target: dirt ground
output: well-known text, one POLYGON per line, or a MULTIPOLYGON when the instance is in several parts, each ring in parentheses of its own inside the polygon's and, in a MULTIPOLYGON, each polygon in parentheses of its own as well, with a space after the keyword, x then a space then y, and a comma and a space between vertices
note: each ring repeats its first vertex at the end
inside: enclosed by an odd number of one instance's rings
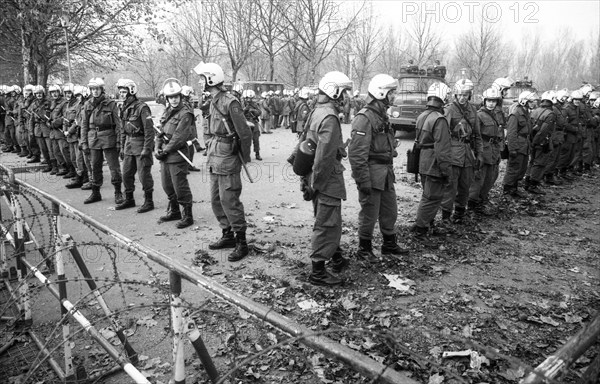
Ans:
MULTIPOLYGON (((406 150, 412 145, 410 135, 402 139, 395 165, 399 211, 397 226, 400 240, 412 249, 407 257, 382 259, 376 265, 365 265, 356 259, 358 202, 356 187, 351 178, 348 160, 344 160, 348 199, 343 204, 342 247, 352 263, 343 274, 345 286, 333 289, 314 287, 307 282, 310 265, 310 237, 313 220, 311 204, 302 200, 297 178, 286 161, 296 136, 281 128, 261 137, 261 160, 248 164, 255 183, 245 181, 242 196, 249 224, 248 237, 252 245, 251 255, 238 263, 229 263, 226 252, 208 250, 208 244, 221 236, 209 203, 207 175, 202 154, 196 154, 194 162, 202 171, 189 174, 194 200, 194 226, 178 231, 172 223, 157 224, 167 205, 155 164, 155 211, 138 215, 134 209, 115 211, 107 167, 102 202, 84 206, 88 191, 64 189, 65 180, 37 172, 19 174, 19 178, 50 193, 128 237, 194 267, 223 284, 303 324, 369 356, 421 383, 517 383, 527 370, 542 362, 596 315, 600 305, 600 178, 600 168, 568 185, 544 188, 549 194, 516 201, 500 197, 499 182, 493 192, 494 216, 471 218, 450 235, 425 242, 414 240, 409 232, 421 193, 420 185, 404 170, 406 150), (467 357, 442 358, 442 353, 468 350, 476 351, 467 357)), ((203 338, 222 373, 239 364, 235 383, 353 383, 370 382, 346 367, 296 343, 276 346, 285 336, 223 302, 184 283, 183 296, 193 309, 205 311, 195 317, 203 330, 203 338), (254 355, 250 362, 239 363, 254 355)), ((171 347, 164 287, 168 288, 168 273, 146 262, 125 257, 112 264, 102 257, 95 258, 84 252, 93 274, 106 274, 138 284, 107 284, 106 293, 120 307, 135 333, 132 338, 144 357, 141 365, 155 382, 168 382, 171 347)), ((581 357, 558 382, 574 383, 598 353, 598 344, 581 357)), ((91 249, 94 236, 76 220, 64 220, 63 229, 91 249)), ((106 355, 89 342, 81 351, 86 357, 89 371, 108 366, 106 355)), ((208 383, 208 378, 188 345, 185 352, 192 382, 208 383)), ((59 314, 50 315, 39 306, 33 312, 39 328, 54 326, 59 314)), ((20 159, 11 154, 0 154, 3 165, 18 166, 20 159)), ((122 374, 104 380, 111 383, 128 382, 122 374)), ((135 196, 138 207, 144 199, 138 183, 135 196)), ((73 292, 82 291, 82 283, 73 281, 73 292)), ((50 303, 41 292, 37 303, 50 303)), ((344 139, 349 137, 350 125, 344 125, 344 139)), ((378 250, 382 239, 377 233, 374 243, 378 250)), ((99 329, 109 325, 98 320, 99 329)), ((155 117, 161 107, 153 106, 155 117)))

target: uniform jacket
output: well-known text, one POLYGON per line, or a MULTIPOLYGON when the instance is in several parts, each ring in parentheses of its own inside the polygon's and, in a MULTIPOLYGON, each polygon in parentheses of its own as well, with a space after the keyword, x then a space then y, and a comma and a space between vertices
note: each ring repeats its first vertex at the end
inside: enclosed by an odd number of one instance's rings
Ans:
POLYGON ((451 133, 449 128, 448 121, 442 113, 442 107, 438 108, 428 105, 426 110, 417 118, 416 127, 416 135, 420 147, 419 172, 421 174, 436 177, 448 177, 451 175, 452 153, 451 133))
POLYGON ((92 97, 86 102, 83 108, 83 117, 81 133, 82 139, 88 142, 83 141, 82 145, 84 150, 88 147, 91 149, 99 149, 120 148, 122 130, 118 107, 116 102, 107 98, 103 94, 96 98, 92 97))
POLYGON ((78 142, 80 134, 80 123, 77 118, 82 107, 81 103, 76 96, 72 96, 71 99, 66 102, 64 107, 63 114, 64 118, 63 123, 63 132, 67 133, 66 138, 69 143, 78 142))
POLYGON ((25 112, 30 106, 34 99, 33 95, 26 98, 22 97, 17 108, 18 110, 17 120, 22 127, 27 128, 29 125, 29 121, 31 117, 30 113, 25 112))
POLYGON ((341 162, 342 158, 346 156, 340 122, 337 109, 333 102, 326 95, 320 94, 317 99, 314 110, 307 122, 309 126, 306 137, 317 144, 312 172, 307 177, 313 190, 326 196, 346 200, 346 191, 344 181, 343 173, 345 169, 341 162))
POLYGON ((380 101, 373 99, 366 107, 360 110, 352 122, 351 140, 349 146, 348 156, 352 171, 352 175, 357 185, 364 186, 380 190, 388 190, 394 188, 395 177, 393 167, 393 159, 396 155, 394 132, 390 127, 386 110, 386 105, 380 101))
POLYGON ((257 124, 259 118, 261 114, 261 111, 259 106, 254 100, 250 99, 245 99, 243 102, 243 109, 245 118, 249 121, 255 124, 257 124))
POLYGON ((523 106, 518 103, 515 103, 510 107, 507 125, 507 143, 509 152, 515 152, 528 155, 530 150, 530 145, 529 138, 531 131, 531 125, 529 113, 523 106))
POLYGON ((476 156, 483 151, 483 147, 479 125, 479 121, 475 107, 471 104, 467 102, 465 106, 461 106, 458 102, 455 101, 445 107, 445 114, 448 120, 451 132, 452 146, 452 164, 461 167, 471 167, 476 165, 476 156))
POLYGON ((50 130, 48 116, 50 112, 50 103, 45 97, 41 99, 36 99, 32 103, 30 109, 33 115, 31 122, 33 126, 33 130, 35 137, 50 137, 50 130))
POLYGON ((489 164, 494 165, 500 163, 500 154, 504 145, 504 131, 501 127, 497 119, 498 113, 496 109, 490 111, 482 105, 478 112, 478 117, 480 125, 482 141, 483 141, 483 148, 484 164, 489 164))
POLYGON ((532 128, 536 125, 538 126, 538 130, 532 140, 532 146, 535 148, 540 148, 545 145, 546 145, 551 141, 551 137, 555 129, 556 121, 556 116, 552 107, 539 107, 531 113, 532 128))
POLYGON ((5 98, 3 107, 4 107, 6 111, 5 120, 5 126, 10 126, 15 125, 15 121, 14 119, 13 112, 15 107, 16 97, 13 97, 9 95, 8 94, 5 98))
POLYGON ((2 123, 5 123, 6 113, 6 96, 4 95, 0 95, 0 120, 2 120, 2 123))
POLYGON ((564 107, 564 112, 566 116, 566 133, 565 142, 572 143, 570 144, 577 142, 579 137, 581 137, 581 131, 582 131, 580 115, 580 109, 571 102, 568 102, 564 107))
POLYGON ((231 94, 222 91, 214 96, 210 108, 210 122, 207 137, 207 164, 212 173, 222 175, 227 175, 241 172, 242 163, 238 154, 240 152, 244 162, 250 162, 250 149, 252 138, 252 133, 246 122, 243 110, 239 101, 231 94))
POLYGON ((125 155, 129 155, 140 156, 143 149, 147 149, 151 153, 154 148, 155 131, 151 115, 150 109, 146 103, 140 101, 134 96, 129 96, 123 104, 120 110, 120 114, 123 133, 121 136, 121 149, 125 155))
POLYGON ((65 139, 62 128, 64 123, 63 118, 63 112, 66 101, 63 97, 59 96, 58 98, 51 101, 50 104, 50 111, 49 115, 50 120, 49 124, 50 128, 50 138, 55 139, 65 139))
POLYGON ((291 111, 290 97, 284 97, 282 100, 282 115, 289 115, 291 111))
POLYGON ((263 120, 270 119, 271 115, 273 112, 271 107, 271 103, 269 98, 265 98, 260 102, 261 112, 261 117, 259 117, 263 120))
POLYGON ((178 150, 187 155, 187 141, 193 138, 192 126, 193 124, 193 112, 184 103, 180 102, 180 104, 175 108, 168 106, 165 110, 160 120, 162 131, 165 137, 159 136, 156 139, 157 149, 169 154, 163 161, 167 163, 173 163, 186 162, 178 152, 178 150))
MULTIPOLYGON (((507 119, 502 107, 502 100, 500 100, 497 104, 493 111, 494 113, 495 119, 502 130, 506 128, 507 119)), ((484 107, 484 105, 481 106, 484 107)))

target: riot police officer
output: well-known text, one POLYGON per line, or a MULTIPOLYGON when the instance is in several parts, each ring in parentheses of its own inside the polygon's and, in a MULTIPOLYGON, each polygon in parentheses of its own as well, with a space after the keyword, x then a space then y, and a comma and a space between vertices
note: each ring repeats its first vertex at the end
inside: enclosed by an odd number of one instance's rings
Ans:
POLYGON ((247 124, 250 126, 252 133, 252 142, 256 160, 262 161, 262 157, 260 155, 260 139, 259 118, 261 114, 260 108, 256 102, 254 101, 255 93, 253 90, 249 89, 250 90, 244 90, 242 94, 243 98, 242 101, 244 112, 245 119, 251 124, 247 124))
POLYGON ((135 206, 134 194, 135 186, 134 180, 136 171, 144 193, 144 204, 136 211, 140 214, 154 209, 153 194, 154 183, 151 172, 153 161, 152 155, 154 148, 154 141, 155 133, 150 109, 147 104, 139 100, 136 95, 137 91, 137 86, 133 80, 127 79, 119 79, 116 85, 123 103, 120 109, 120 114, 123 133, 121 137, 121 147, 120 156, 123 161, 122 170, 125 198, 123 202, 115 207, 117 211, 135 206))
POLYGON ((396 241, 395 223, 397 219, 398 211, 395 188, 395 177, 393 167, 393 158, 397 156, 395 145, 394 131, 390 127, 386 111, 393 100, 398 86, 398 81, 386 74, 378 74, 369 82, 366 106, 359 111, 352 122, 351 140, 349 146, 349 159, 352 170, 352 174, 359 191, 359 202, 361 206, 358 219, 359 246, 357 256, 371 263, 376 262, 377 258, 372 251, 372 241, 375 224, 379 220, 379 226, 383 237, 382 254, 392 254, 399 255, 408 253, 408 249, 400 247, 396 241))
POLYGON ((315 285, 334 286, 343 284, 342 279, 330 273, 325 266, 325 262, 331 260, 331 266, 334 271, 340 271, 349 261, 342 256, 340 245, 342 228, 341 201, 346 199, 346 192, 343 174, 344 168, 341 161, 346 155, 343 140, 340 121, 338 116, 343 107, 344 99, 349 97, 347 93, 352 87, 352 82, 346 75, 340 72, 334 71, 324 75, 318 86, 319 92, 317 96, 315 106, 307 121, 306 140, 315 144, 315 154, 310 173, 304 178, 305 182, 304 188, 306 197, 312 201, 315 217, 311 242, 312 254, 311 252, 312 270, 308 280, 315 285))
POLYGON ((552 135, 554 131, 556 122, 556 116, 554 112, 552 100, 555 96, 553 90, 542 93, 540 106, 533 111, 531 115, 532 124, 531 139, 531 157, 529 166, 526 190, 531 193, 536 194, 546 194, 540 187, 541 182, 544 175, 544 170, 551 159, 552 147, 552 135))
POLYGON ((89 204, 102 200, 100 189, 103 183, 103 157, 107 160, 111 176, 111 183, 114 187, 115 204, 119 205, 124 201, 121 190, 122 176, 119 161, 119 154, 122 130, 117 103, 105 96, 105 82, 100 78, 92 78, 87 85, 91 92, 91 97, 84 106, 81 134, 82 150, 90 155, 92 176, 91 180, 92 186, 92 192, 83 204, 89 204))
POLYGON ((159 218, 160 222, 180 220, 175 226, 180 229, 190 226, 194 223, 192 211, 193 198, 187 178, 189 171, 189 165, 182 155, 187 155, 187 141, 192 139, 194 118, 192 110, 182 102, 182 85, 175 79, 167 79, 163 87, 163 92, 167 101, 167 106, 160 120, 162 131, 156 138, 156 146, 157 152, 155 156, 161 163, 161 179, 163 188, 168 198, 167 214, 159 218), (179 208, 180 204, 183 209, 183 215, 179 208))
POLYGON ((197 72, 201 77, 200 82, 212 97, 209 114, 210 118, 206 134, 207 160, 207 166, 210 176, 210 188, 212 209, 222 230, 222 236, 217 242, 208 245, 210 249, 235 248, 228 256, 228 260, 233 262, 243 259, 249 252, 246 237, 247 223, 245 217, 244 207, 240 199, 242 188, 241 174, 242 164, 250 161, 251 130, 248 128, 240 102, 223 88, 224 73, 221 67, 215 63, 203 63, 197 67, 197 72))

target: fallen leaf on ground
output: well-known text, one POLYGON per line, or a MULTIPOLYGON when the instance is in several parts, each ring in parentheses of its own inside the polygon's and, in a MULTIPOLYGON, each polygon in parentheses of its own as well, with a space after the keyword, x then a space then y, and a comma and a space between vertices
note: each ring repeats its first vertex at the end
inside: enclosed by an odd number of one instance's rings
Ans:
POLYGON ((414 281, 409 279, 405 279, 398 275, 386 274, 382 274, 389 282, 388 286, 392 287, 399 291, 403 294, 407 295, 409 294, 414 296, 415 292, 411 287, 417 285, 414 281))
POLYGON ((437 373, 429 377, 429 379, 428 384, 439 384, 443 383, 444 379, 444 376, 439 374, 440 373, 437 373))
POLYGON ((318 311, 323 310, 323 307, 317 303, 317 302, 312 299, 308 299, 297 303, 298 306, 303 310, 313 310, 318 311))

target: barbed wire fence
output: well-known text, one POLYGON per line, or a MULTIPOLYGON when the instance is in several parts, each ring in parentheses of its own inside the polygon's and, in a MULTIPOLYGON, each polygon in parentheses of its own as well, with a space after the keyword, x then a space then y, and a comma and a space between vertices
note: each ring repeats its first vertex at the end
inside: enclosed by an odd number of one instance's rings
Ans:
POLYGON ((418 353, 403 341, 405 332, 428 333, 469 348, 467 368, 477 371, 486 358, 503 359, 531 374, 522 383, 558 383, 555 377, 589 348, 598 337, 600 327, 598 317, 578 334, 566 357, 550 359, 535 370, 522 361, 470 340, 427 329, 412 327, 403 330, 358 328, 334 328, 321 331, 313 331, 211 280, 197 271, 125 237, 34 187, 15 180, 9 169, 2 169, 0 212, 0 275, 5 288, 0 295, 0 368, 0 377, 11 378, 15 383, 44 382, 110 382, 112 374, 124 371, 130 378, 119 377, 119 382, 145 383, 171 379, 175 384, 190 380, 217 383, 252 381, 268 370, 271 377, 288 375, 295 370, 296 374, 327 382, 325 367, 357 382, 413 384, 419 382, 394 369, 401 356, 407 356, 433 372, 443 372, 456 383, 468 383, 470 379, 451 371, 437 358, 418 353), (378 361, 333 340, 366 336, 386 354, 378 361), (265 357, 277 362, 277 371, 263 365, 265 357))

